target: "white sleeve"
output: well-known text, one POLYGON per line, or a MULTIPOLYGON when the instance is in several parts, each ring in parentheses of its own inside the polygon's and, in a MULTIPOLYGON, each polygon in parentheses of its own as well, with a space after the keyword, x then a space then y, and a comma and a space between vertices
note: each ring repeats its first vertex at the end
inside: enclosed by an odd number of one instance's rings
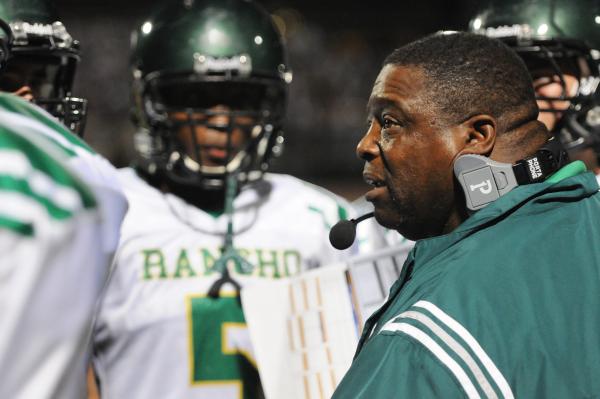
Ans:
POLYGON ((88 354, 90 329, 94 307, 108 271, 107 259, 99 244, 100 237, 97 210, 83 211, 66 221, 47 221, 32 208, 35 222, 0 226, 0 312, 2 319, 0 331, 0 398, 81 398, 85 393, 85 360, 88 354))

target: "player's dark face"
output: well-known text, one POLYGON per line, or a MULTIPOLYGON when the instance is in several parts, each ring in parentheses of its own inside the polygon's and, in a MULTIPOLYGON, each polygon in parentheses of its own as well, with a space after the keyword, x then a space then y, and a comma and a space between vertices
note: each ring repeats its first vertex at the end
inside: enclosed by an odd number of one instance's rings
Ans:
POLYGON ((57 95, 55 89, 59 73, 60 66, 59 61, 56 57, 31 56, 20 55, 20 56, 11 58, 0 75, 0 91, 12 93, 29 101, 51 98, 57 95))
POLYGON ((368 130, 358 145, 356 154, 365 161, 363 178, 374 187, 365 197, 374 205, 376 218, 380 224, 396 230, 409 239, 418 239, 443 234, 447 230, 455 206, 454 197, 453 162, 460 149, 459 139, 447 125, 425 95, 427 87, 423 73, 419 68, 387 65, 381 71, 373 87, 368 106, 368 130))
POLYGON ((209 110, 215 114, 207 115, 199 112, 189 115, 184 112, 174 112, 170 114, 170 118, 178 123, 177 138, 184 148, 185 153, 195 161, 204 166, 223 166, 243 148, 245 147, 249 139, 249 130, 255 125, 253 118, 246 116, 233 117, 227 114, 228 108, 224 106, 215 106, 209 110), (232 121, 232 128, 228 127, 232 121))

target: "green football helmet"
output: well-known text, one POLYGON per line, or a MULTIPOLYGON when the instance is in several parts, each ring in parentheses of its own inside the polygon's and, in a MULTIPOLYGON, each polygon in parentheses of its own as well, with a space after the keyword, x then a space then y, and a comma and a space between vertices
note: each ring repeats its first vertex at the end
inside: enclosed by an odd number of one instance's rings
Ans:
POLYGON ((241 183, 259 179, 266 170, 272 157, 281 153, 283 141, 282 124, 285 111, 288 85, 291 79, 282 39, 269 14, 255 3, 245 0, 177 0, 168 4, 134 32, 131 64, 133 76, 132 92, 134 120, 139 129, 134 142, 138 155, 138 166, 151 175, 160 175, 176 183, 206 189, 223 190, 226 174, 236 173, 241 183), (227 152, 220 164, 208 166, 203 159, 203 144, 197 141, 195 131, 198 126, 227 133, 227 143, 220 149, 227 152), (232 133, 241 129, 247 137, 242 149, 232 149, 232 133), (181 139, 181 131, 187 131, 194 148, 192 155, 181 139), (243 117, 250 118, 253 123, 241 125, 236 122, 243 117), (222 116, 225 123, 211 123, 211 117, 222 116), (188 117, 176 119, 171 116, 177 113, 188 117))
POLYGON ((87 100, 71 96, 76 67, 80 59, 79 43, 71 37, 64 26, 58 19, 54 5, 46 0, 0 0, 0 20, 10 27, 10 40, 4 40, 7 45, 7 56, 0 75, 0 91, 15 92, 24 87, 30 88, 34 102, 56 117, 74 132, 82 136, 87 112, 87 100))
POLYGON ((562 93, 560 97, 544 97, 538 96, 538 100, 555 101, 567 100, 571 103, 567 110, 540 109, 540 112, 560 112, 562 116, 553 133, 557 134, 567 149, 572 151, 593 146, 600 155, 600 0, 497 0, 482 9, 470 22, 471 31, 499 39, 514 49, 524 60, 534 79, 543 76, 557 76, 562 86, 562 93), (566 92, 565 74, 575 76, 579 82, 577 92, 573 96, 566 92))

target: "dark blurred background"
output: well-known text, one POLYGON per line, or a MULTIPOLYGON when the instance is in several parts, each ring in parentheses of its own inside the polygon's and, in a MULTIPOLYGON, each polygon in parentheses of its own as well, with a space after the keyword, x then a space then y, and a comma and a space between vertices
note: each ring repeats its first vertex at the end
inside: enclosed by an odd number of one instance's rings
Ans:
MULTIPOLYGON (((362 163, 354 155, 356 144, 364 132, 366 102, 383 58, 393 49, 431 32, 439 30, 464 30, 478 3, 474 0, 445 1, 441 0, 395 1, 376 0, 351 2, 337 1, 289 1, 266 0, 259 2, 275 16, 283 27, 294 78, 291 85, 286 127, 286 143, 284 155, 273 163, 272 171, 292 174, 325 187, 352 200, 366 190, 361 178, 362 163)), ((126 166, 131 161, 133 128, 129 116, 129 89, 130 75, 128 64, 130 32, 148 16, 160 2, 148 0, 56 0, 62 19, 70 33, 82 43, 82 60, 78 72, 74 93, 89 99, 89 115, 85 139, 118 166, 126 166)))

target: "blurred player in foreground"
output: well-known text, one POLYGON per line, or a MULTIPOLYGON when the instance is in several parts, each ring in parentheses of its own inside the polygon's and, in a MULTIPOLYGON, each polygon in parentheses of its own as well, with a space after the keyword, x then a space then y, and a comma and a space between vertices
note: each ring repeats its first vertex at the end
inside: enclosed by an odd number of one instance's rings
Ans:
MULTIPOLYGON (((85 394, 85 372, 90 353, 90 333, 94 308, 108 275, 109 267, 118 241, 119 227, 127 207, 125 199, 119 188, 114 168, 47 112, 25 100, 8 93, 0 93, 0 251, 0 311, 2 318, 0 325, 0 398, 82 398, 85 394)), ((26 38, 41 45, 58 42, 66 36, 55 37, 50 24, 29 25, 21 21, 9 24, 0 19, 3 35, 1 45, 3 67, 11 62, 13 45, 19 36, 23 40, 23 32, 17 26, 27 30, 26 38)), ((0 2, 0 11, 16 15, 21 7, 30 12, 34 3, 22 2, 0 2)), ((5 78, 3 68, 0 72, 0 82, 5 78)), ((43 7, 42 3, 34 2, 36 7, 43 7)))
POLYGON ((371 124, 356 151, 365 160, 364 179, 374 186, 366 198, 374 204, 377 221, 417 241, 385 303, 366 323, 353 364, 332 397, 336 398, 451 398, 460 397, 535 398, 581 398, 600 393, 597 366, 600 362, 600 224, 600 195, 595 177, 580 161, 569 163, 559 141, 537 120, 538 110, 530 76, 522 60, 500 41, 469 33, 435 34, 397 49, 388 56, 374 84, 368 106, 371 124))
POLYGON ((484 7, 471 22, 470 29, 475 32, 499 39, 517 52, 525 62, 532 76, 540 113, 538 118, 554 134, 559 137, 569 152, 571 159, 579 159, 585 162, 587 167, 597 175, 600 181, 600 42, 600 0, 514 0, 493 1, 484 7))
POLYGON ((347 204, 331 193, 287 175, 266 173, 270 160, 281 152, 283 142, 282 125, 291 73, 285 58, 283 42, 268 13, 251 1, 231 0, 178 1, 163 7, 135 32, 132 60, 134 109, 139 130, 135 143, 139 155, 135 167, 122 170, 120 177, 130 204, 113 275, 99 315, 95 336, 95 366, 102 398, 259 398, 262 394, 251 343, 238 297, 240 287, 266 279, 283 278, 342 259, 354 250, 338 252, 328 242, 329 227, 348 214, 347 204))

